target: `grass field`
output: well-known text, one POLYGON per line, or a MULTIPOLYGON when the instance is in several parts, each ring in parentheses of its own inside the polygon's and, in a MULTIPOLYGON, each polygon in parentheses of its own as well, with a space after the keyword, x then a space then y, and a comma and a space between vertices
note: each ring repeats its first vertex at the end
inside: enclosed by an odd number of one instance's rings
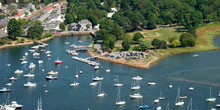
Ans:
POLYGON ((180 35, 184 32, 186 31, 180 27, 172 27, 160 28, 162 27, 152 30, 134 31, 136 32, 128 33, 128 34, 132 36, 136 33, 139 32, 143 34, 145 39, 148 40, 152 40, 156 38, 159 38, 157 39, 168 41, 169 38, 171 37, 175 37, 179 38, 180 35))

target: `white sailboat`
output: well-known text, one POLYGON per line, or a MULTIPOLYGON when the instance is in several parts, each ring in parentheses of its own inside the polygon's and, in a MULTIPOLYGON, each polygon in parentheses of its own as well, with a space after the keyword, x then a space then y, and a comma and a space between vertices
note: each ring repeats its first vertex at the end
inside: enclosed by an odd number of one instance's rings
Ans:
POLYGON ((211 85, 210 88, 210 94, 209 98, 206 99, 207 102, 213 102, 217 99, 213 97, 211 95, 211 85))
POLYGON ((79 83, 74 81, 74 83, 71 83, 70 86, 78 86, 79 84, 79 83))
POLYGON ((157 99, 162 100, 166 99, 164 98, 166 97, 162 97, 162 91, 160 91, 160 97, 157 99))
POLYGON ((75 78, 79 79, 77 78, 79 78, 78 72, 78 69, 76 69, 76 73, 75 78))
POLYGON ((220 90, 218 96, 220 97, 220 90))
POLYGON ((139 81, 142 80, 142 77, 138 76, 131 77, 133 78, 131 79, 135 80, 139 81))
POLYGON ((167 110, 169 110, 169 104, 168 102, 166 109, 167 110))
POLYGON ((116 87, 120 87, 124 85, 123 84, 118 82, 118 76, 117 74, 116 79, 117 83, 113 85, 116 87))
MULTIPOLYGON (((90 83, 90 86, 96 86, 98 83, 95 81, 94 81, 90 83)), ((92 80, 93 78, 93 73, 92 75, 92 80)))
POLYGON ((184 105, 184 101, 182 99, 181 101, 179 97, 180 95, 180 88, 179 86, 178 90, 175 103, 175 106, 180 106, 184 105))
POLYGON ((131 86, 131 90, 139 90, 140 88, 139 84, 136 85, 135 79, 134 81, 133 79, 131 86))
POLYGON ((142 99, 143 97, 144 96, 140 95, 140 93, 134 93, 133 95, 129 95, 131 99, 142 99))
POLYGON ((159 104, 158 102, 158 105, 157 110, 161 110, 162 108, 159 104))
POLYGON ((121 101, 120 93, 120 89, 119 87, 117 96, 116 101, 116 105, 121 106, 119 105, 123 105, 127 102, 125 101, 121 101))
POLYGON ((104 97, 105 94, 104 91, 101 91, 101 83, 100 81, 99 86, 97 96, 100 97, 104 97))
POLYGON ((191 98, 187 108, 187 110, 195 110, 193 109, 192 108, 192 98, 191 98))
POLYGON ((38 106, 36 110, 43 110, 42 105, 42 99, 41 96, 38 100, 38 106))

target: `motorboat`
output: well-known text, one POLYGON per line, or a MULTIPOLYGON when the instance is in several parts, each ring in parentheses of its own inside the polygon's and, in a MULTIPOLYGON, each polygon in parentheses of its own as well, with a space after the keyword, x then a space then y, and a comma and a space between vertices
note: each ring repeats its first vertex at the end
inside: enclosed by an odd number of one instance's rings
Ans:
POLYGON ((36 83, 26 82, 28 83, 24 84, 24 87, 35 87, 36 85, 36 83))
POLYGON ((210 91, 209 98, 206 99, 207 102, 212 102, 216 101, 216 98, 212 97, 211 94, 211 85, 210 87, 210 91))
POLYGON ((30 52, 35 52, 35 50, 29 49, 31 50, 27 50, 30 52))
POLYGON ((12 77, 8 79, 12 81, 17 80, 17 79, 18 78, 12 77))
POLYGON ((59 60, 59 58, 53 62, 56 64, 60 64, 64 62, 60 60, 59 60))
POLYGON ((39 64, 43 64, 43 60, 38 60, 38 64, 41 65, 39 64))
POLYGON ((44 53, 48 54, 51 54, 51 51, 48 50, 44 53))
POLYGON ((12 65, 10 64, 6 64, 7 67, 8 65, 8 67, 12 65))
POLYGON ((219 98, 220 96, 220 90, 218 96, 219 98))
POLYGON ((37 49, 40 47, 37 45, 30 48, 37 49))
POLYGON ((132 76, 132 79, 137 81, 142 80, 142 77, 138 76, 134 76, 133 78, 132 76))
POLYGON ((41 54, 36 52, 35 52, 34 51, 33 56, 39 56, 41 54))
POLYGON ((120 88, 119 88, 116 100, 116 105, 120 106, 125 104, 126 102, 127 101, 122 101, 121 99, 120 92, 120 88))
POLYGON ((0 105, 0 110, 16 110, 16 108, 11 106, 12 105, 0 105))
POLYGON ((189 90, 192 91, 195 89, 192 87, 190 87, 189 90))
POLYGON ((159 101, 159 99, 155 99, 154 102, 154 103, 158 103, 159 101))
POLYGON ((24 55, 23 58, 19 59, 21 61, 25 61, 26 59, 26 57, 24 55))
POLYGON ((73 82, 75 83, 71 83, 70 86, 78 86, 80 84, 77 82, 73 82))
POLYGON ((90 86, 96 86, 98 83, 95 81, 94 81, 90 83, 90 86))
POLYGON ((180 99, 186 99, 188 97, 186 96, 179 96, 180 99))
POLYGON ((10 86, 12 85, 12 83, 8 83, 5 85, 10 86))
POLYGON ((47 54, 47 57, 51 57, 51 54, 47 54))
POLYGON ((83 41, 81 40, 77 41, 80 43, 83 41))
POLYGON ((57 77, 50 75, 48 76, 46 76, 46 80, 53 80, 57 79, 57 77))
POLYGON ((18 69, 13 73, 18 74, 22 74, 23 72, 23 70, 20 70, 18 69))
POLYGON ((153 86, 157 84, 154 82, 148 82, 148 85, 153 86))
POLYGON ((59 73, 56 71, 51 71, 47 73, 50 75, 57 75, 59 73))
POLYGON ((96 70, 100 69, 99 68, 99 66, 97 65, 93 68, 96 70))
POLYGON ((38 56, 34 56, 35 59, 38 60, 41 58, 38 56))
POLYGON ((31 69, 35 68, 36 65, 35 64, 31 62, 29 66, 29 69, 31 69))
POLYGON ((79 74, 82 74, 83 72, 84 71, 79 71, 79 74))
POLYGON ((110 72, 110 69, 107 69, 106 72, 110 72))
POLYGON ((138 93, 134 93, 133 95, 129 95, 131 99, 142 99, 144 97, 138 93))
POLYGON ((27 61, 23 61, 22 60, 21 65, 27 64, 29 62, 27 61))
POLYGON ((40 50, 40 52, 46 52, 46 50, 40 50))
POLYGON ((0 88, 0 92, 10 92, 11 90, 12 89, 8 89, 4 87, 1 89, 0 88))
POLYGON ((157 110, 161 110, 162 108, 163 107, 159 106, 158 105, 157 110))
POLYGON ((64 43, 68 45, 69 43, 70 42, 66 42, 64 43))
POLYGON ((42 44, 44 45, 39 45, 39 47, 45 47, 47 45, 42 44))
POLYGON ((180 95, 180 88, 179 86, 178 90, 175 103, 175 106, 183 106, 184 105, 184 101, 182 99, 181 101, 179 97, 180 95))
POLYGON ((29 53, 25 52, 25 56, 28 56, 28 54, 29 53))
POLYGON ((216 108, 220 108, 220 104, 216 104, 216 108))
POLYGON ((36 76, 33 74, 28 73, 29 74, 26 74, 22 77, 29 78, 36 76))
POLYGON ((17 109, 19 109, 23 108, 23 105, 19 104, 15 101, 12 101, 11 104, 11 106, 17 109))
POLYGON ((194 55, 192 56, 195 57, 199 56, 200 55, 196 54, 194 55))
POLYGON ((104 97, 105 96, 105 92, 101 90, 101 83, 100 81, 99 86, 97 96, 98 97, 104 97))
POLYGON ((92 81, 100 81, 104 79, 101 77, 96 77, 92 79, 94 80, 92 81))
POLYGON ((171 85, 169 85, 170 90, 173 86, 171 85))
POLYGON ((116 77, 116 84, 114 84, 115 87, 119 87, 123 86, 123 84, 118 82, 119 81, 118 78, 118 74, 116 77))

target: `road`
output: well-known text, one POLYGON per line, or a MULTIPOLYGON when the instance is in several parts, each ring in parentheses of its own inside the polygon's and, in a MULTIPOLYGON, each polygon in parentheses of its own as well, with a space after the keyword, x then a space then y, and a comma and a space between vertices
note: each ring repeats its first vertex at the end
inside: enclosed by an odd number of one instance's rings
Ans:
POLYGON ((31 20, 35 18, 41 14, 39 13, 43 13, 43 12, 46 8, 55 6, 56 5, 65 1, 66 0, 60 0, 60 1, 50 4, 45 7, 41 9, 36 11, 27 17, 26 16, 26 20, 32 19, 31 20))

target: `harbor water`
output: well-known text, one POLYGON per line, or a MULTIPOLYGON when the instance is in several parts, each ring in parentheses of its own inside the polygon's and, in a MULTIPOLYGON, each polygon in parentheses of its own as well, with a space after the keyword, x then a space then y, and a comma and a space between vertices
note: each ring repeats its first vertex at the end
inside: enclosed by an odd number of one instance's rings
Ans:
MULTIPOLYGON (((0 90, 3 86, 13 90, 9 93, 0 93, 0 105, 6 102, 8 94, 10 95, 10 101, 15 100, 24 106, 22 110, 35 110, 37 107, 38 98, 42 96, 43 110, 89 110, 114 110, 138 110, 142 100, 128 98, 130 94, 139 93, 143 96, 143 104, 149 105, 148 110, 155 110, 158 105, 152 102, 159 97, 161 92, 165 99, 160 101, 159 105, 165 110, 167 103, 170 105, 170 110, 186 110, 191 97, 193 98, 193 108, 200 110, 209 110, 215 107, 216 104, 220 104, 220 98, 218 94, 220 90, 220 50, 182 54, 170 56, 160 62, 149 69, 139 69, 131 67, 98 60, 96 62, 100 63, 100 69, 95 72, 94 67, 82 62, 72 59, 72 55, 66 53, 65 49, 71 49, 70 44, 83 45, 89 45, 93 39, 89 36, 71 36, 67 37, 60 37, 54 38, 46 42, 49 46, 37 50, 43 49, 51 51, 51 56, 49 59, 45 53, 46 52, 41 52, 40 59, 44 62, 42 65, 38 65, 38 60, 34 59, 32 53, 28 52, 28 51, 33 45, 14 47, 7 48, 0 50, 0 90), (103 77, 102 88, 106 94, 103 98, 97 97, 98 86, 91 87, 89 84, 95 76, 103 77), (121 88, 121 100, 127 101, 124 106, 116 106, 115 104, 118 91, 118 87, 114 87, 116 76, 117 74, 120 82, 124 84, 121 88), (139 75, 144 79, 138 82, 141 87, 140 91, 131 91, 130 89, 132 81, 132 77, 139 75), (185 103, 183 107, 176 107, 175 103, 178 87, 182 88, 179 95, 188 97, 184 101, 185 103), (47 81, 45 78, 48 72, 53 70, 53 71, 58 71, 58 80, 47 81), (211 103, 206 102, 206 100, 209 96, 209 91, 210 83, 212 86, 212 96, 216 97, 216 101, 211 103), (25 65, 21 65, 20 59, 24 56, 25 52, 29 53, 27 60, 29 64, 25 65), (26 88, 22 85, 29 81, 38 83, 36 87, 26 88), (19 78, 12 82, 12 87, 7 87, 6 84, 10 82, 9 78, 13 76, 19 78), (29 73, 35 74, 35 78, 24 78, 23 75, 29 73), (65 62, 56 66, 53 62, 58 58, 65 62), (30 61, 36 64, 35 69, 31 70, 28 68, 30 61), (16 69, 24 70, 24 73, 19 75, 13 74, 16 69), (79 82, 79 86, 73 87, 69 85, 75 81, 79 82), (84 72, 79 74, 79 78, 75 79, 76 70, 84 72), (147 82, 155 82, 156 86, 149 86, 147 82), (189 87, 194 87, 194 91, 189 91, 189 87), (169 89, 169 85, 173 85, 173 89, 169 89), (110 72, 106 72, 106 69, 110 69, 110 72), (197 58, 192 56, 198 54, 197 58), (187 79, 187 81, 183 81, 180 79, 187 79), (11 64, 11 66, 6 66, 7 64, 11 64), (69 42, 68 46, 65 42, 69 42), (42 71, 43 68, 46 71, 42 71), (78 42, 80 40, 83 42, 78 42)), ((80 51, 78 57, 83 58, 89 57, 86 52, 80 51)), ((214 37, 215 44, 220 47, 220 37, 214 37)))

